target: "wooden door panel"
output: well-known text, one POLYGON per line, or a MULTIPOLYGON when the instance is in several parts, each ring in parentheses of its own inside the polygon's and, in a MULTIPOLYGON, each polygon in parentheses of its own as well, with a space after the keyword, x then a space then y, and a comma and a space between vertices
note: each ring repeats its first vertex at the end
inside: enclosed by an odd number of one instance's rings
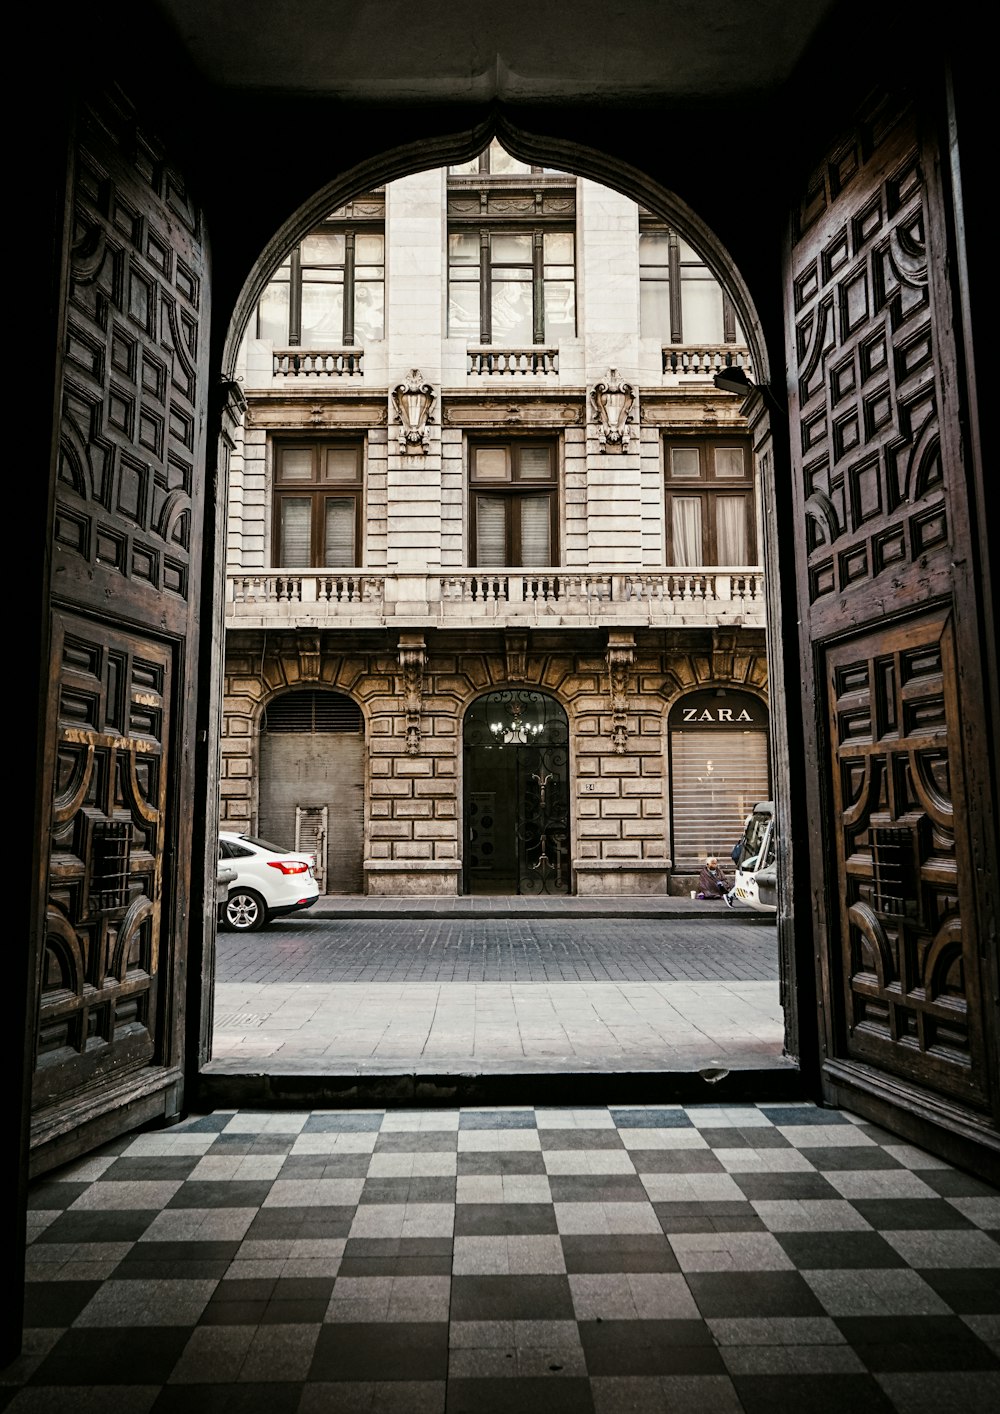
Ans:
POLYGON ((54 502, 45 780, 47 867, 39 883, 46 922, 37 969, 32 1127, 33 1169, 38 1170, 179 1104, 184 995, 172 980, 183 972, 189 909, 198 618, 203 501, 198 469, 204 466, 208 336, 207 273, 200 217, 167 155, 118 91, 108 91, 80 110, 72 159, 72 223, 68 243, 54 502))
POLYGON ((827 655, 829 733, 833 757, 832 798, 838 875, 842 882, 835 952, 841 961, 842 1020, 837 1041, 846 1054, 965 1102, 986 1105, 989 1095, 977 959, 965 920, 975 913, 967 894, 972 881, 965 848, 962 752, 954 730, 957 677, 951 614, 939 609, 887 630, 881 628, 833 648, 827 655))
POLYGON ((64 1095, 113 1074, 116 1079, 163 1058, 163 1028, 156 1001, 166 948, 162 928, 162 850, 169 760, 172 653, 138 636, 102 627, 78 616, 59 616, 54 639, 52 679, 60 683, 55 730, 56 751, 46 936, 41 972, 34 1097, 37 1108, 56 1103, 64 1095))
POLYGON ((982 906, 970 843, 985 826, 967 784, 986 775, 987 749, 975 729, 984 705, 977 646, 981 606, 971 571, 971 531, 961 432, 963 405, 948 279, 948 222, 934 133, 909 102, 882 97, 822 162, 803 199, 789 253, 786 288, 793 491, 801 532, 796 547, 810 814, 825 823, 809 840, 820 960, 824 1073, 831 1100, 881 1087, 882 1101, 900 1111, 919 1109, 945 1126, 998 1143, 997 1027, 987 1006, 988 982, 980 938, 982 906))

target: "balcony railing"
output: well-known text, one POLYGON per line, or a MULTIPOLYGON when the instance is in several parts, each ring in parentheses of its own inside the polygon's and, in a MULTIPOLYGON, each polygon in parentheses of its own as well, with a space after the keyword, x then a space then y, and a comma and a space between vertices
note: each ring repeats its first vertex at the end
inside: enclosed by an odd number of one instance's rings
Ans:
POLYGON ((364 349, 356 348, 321 351, 295 348, 286 350, 274 350, 272 357, 273 376, 297 377, 362 376, 364 349))
POLYGON ((720 346, 663 346, 662 351, 662 370, 664 374, 707 378, 727 367, 741 367, 751 379, 753 371, 748 349, 741 345, 728 344, 720 346))
POLYGON ((553 347, 530 346, 522 349, 502 349, 490 347, 469 348, 467 352, 467 370, 469 374, 492 376, 538 374, 558 374, 558 349, 553 347))
POLYGON ((366 570, 235 572, 227 576, 227 621, 231 627, 330 626, 371 627, 394 623, 445 624, 455 627, 493 627, 520 624, 710 626, 729 623, 762 628, 765 614, 763 572, 758 568, 712 568, 624 571, 507 568, 494 570, 441 571, 433 574, 372 572, 366 570))

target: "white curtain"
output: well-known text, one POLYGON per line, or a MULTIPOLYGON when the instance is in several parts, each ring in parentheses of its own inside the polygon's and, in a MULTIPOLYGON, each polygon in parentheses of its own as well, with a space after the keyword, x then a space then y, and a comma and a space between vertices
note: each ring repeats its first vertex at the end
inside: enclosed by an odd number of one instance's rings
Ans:
POLYGON ((673 560, 677 566, 701 566, 704 562, 702 539, 702 509, 700 497, 674 497, 671 502, 672 516, 673 560))
POLYGON ((716 500, 716 522, 718 563, 723 566, 732 567, 745 566, 748 562, 746 515, 747 499, 742 496, 718 496, 716 500))

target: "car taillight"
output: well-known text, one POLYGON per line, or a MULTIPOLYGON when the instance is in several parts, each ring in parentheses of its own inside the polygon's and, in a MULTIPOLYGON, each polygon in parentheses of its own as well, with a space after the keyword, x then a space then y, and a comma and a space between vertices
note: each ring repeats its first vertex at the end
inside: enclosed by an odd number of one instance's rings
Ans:
POLYGON ((292 875, 307 872, 309 866, 306 862, 296 860, 280 861, 268 860, 267 865, 276 869, 286 875, 292 875))

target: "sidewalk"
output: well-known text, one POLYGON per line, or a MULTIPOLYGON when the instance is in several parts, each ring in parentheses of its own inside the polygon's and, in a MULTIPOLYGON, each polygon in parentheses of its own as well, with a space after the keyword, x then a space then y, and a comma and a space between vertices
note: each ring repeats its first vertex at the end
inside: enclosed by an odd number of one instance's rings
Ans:
POLYGON ((779 991, 774 914, 664 896, 589 899, 504 897, 436 898, 326 896, 281 935, 280 920, 253 941, 245 940, 216 983, 212 1056, 207 1075, 387 1080, 392 1077, 570 1076, 741 1073, 747 1077, 796 1069, 782 1054, 784 1027, 779 991), (581 972, 575 981, 558 972, 555 964, 581 972), (551 953, 554 976, 538 969, 551 953), (489 970, 479 955, 490 952, 489 970))
POLYGON ((322 895, 304 916, 349 918, 536 917, 619 918, 697 918, 714 922, 728 920, 774 927, 776 915, 739 905, 730 910, 719 900, 701 900, 656 894, 577 897, 564 895, 516 896, 450 896, 446 897, 397 895, 374 896, 356 895, 322 895))

